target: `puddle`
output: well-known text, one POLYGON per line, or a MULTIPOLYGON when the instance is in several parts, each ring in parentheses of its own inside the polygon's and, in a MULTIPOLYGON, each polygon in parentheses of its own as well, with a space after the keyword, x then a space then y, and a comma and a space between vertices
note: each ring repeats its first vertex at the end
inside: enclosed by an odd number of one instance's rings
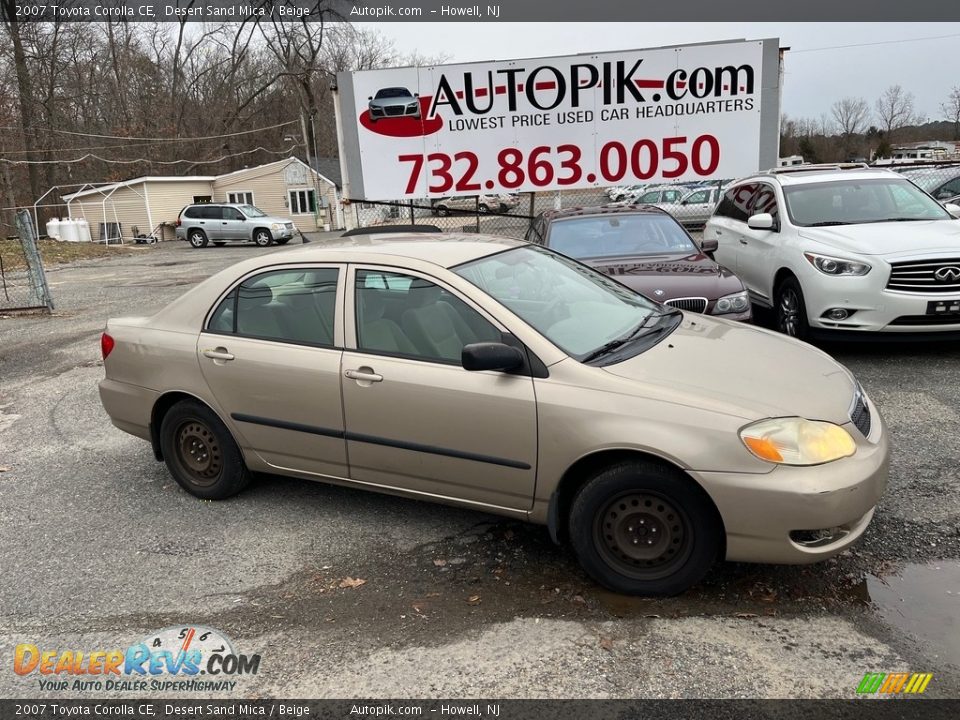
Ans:
POLYGON ((867 582, 870 597, 884 620, 894 627, 922 643, 931 658, 960 666, 960 623, 956 620, 960 614, 960 564, 955 559, 922 565, 914 564, 907 565, 898 574, 878 578, 868 575, 867 582))

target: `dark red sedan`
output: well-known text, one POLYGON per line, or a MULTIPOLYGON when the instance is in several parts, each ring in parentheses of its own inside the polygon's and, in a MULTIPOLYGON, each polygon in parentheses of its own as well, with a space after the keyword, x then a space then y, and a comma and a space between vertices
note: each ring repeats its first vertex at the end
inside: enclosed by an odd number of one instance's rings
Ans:
POLYGON ((714 261, 710 255, 716 246, 699 246, 679 223, 668 213, 658 207, 639 205, 575 208, 544 212, 535 219, 526 235, 526 241, 543 245, 589 265, 614 278, 651 299, 685 310, 741 321, 751 321, 751 308, 745 287, 737 276, 714 261))

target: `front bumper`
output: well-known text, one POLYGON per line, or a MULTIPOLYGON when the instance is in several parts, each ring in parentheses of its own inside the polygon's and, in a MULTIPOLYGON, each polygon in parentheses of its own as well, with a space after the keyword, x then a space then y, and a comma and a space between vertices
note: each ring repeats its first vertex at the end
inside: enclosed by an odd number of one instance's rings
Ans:
POLYGON ((870 437, 865 440, 851 423, 845 426, 857 440, 857 452, 851 457, 822 465, 805 467, 777 466, 766 475, 702 472, 691 472, 713 499, 722 517, 726 532, 726 560, 780 564, 803 564, 816 562, 834 556, 857 541, 872 519, 875 508, 887 485, 889 461, 889 444, 886 428, 878 411, 868 399, 872 418, 870 437), (834 539, 818 543, 805 543, 807 532, 829 531, 834 539))
POLYGON ((927 314, 929 302, 951 302, 960 306, 960 293, 911 293, 887 290, 886 284, 890 268, 876 267, 864 277, 827 277, 810 266, 801 279, 809 324, 812 329, 862 333, 876 332, 881 333, 916 334, 960 333, 960 312, 946 313, 941 316, 927 314), (835 321, 824 318, 824 313, 833 308, 842 308, 852 312, 850 317, 842 321, 835 321))

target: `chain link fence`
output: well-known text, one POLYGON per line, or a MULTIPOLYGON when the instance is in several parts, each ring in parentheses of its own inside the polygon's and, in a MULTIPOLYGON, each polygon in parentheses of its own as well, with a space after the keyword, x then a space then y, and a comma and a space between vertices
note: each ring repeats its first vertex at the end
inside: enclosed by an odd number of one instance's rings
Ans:
POLYGON ((946 162, 932 163, 890 163, 878 162, 876 166, 887 168, 898 172, 943 204, 951 203, 960 205, 960 159, 946 162))
POLYGON ((711 181, 691 184, 654 184, 543 192, 433 198, 408 201, 355 201, 347 207, 357 228, 397 225, 432 225, 446 232, 467 232, 493 234, 510 237, 523 238, 532 220, 545 211, 616 204, 636 204, 657 205, 673 215, 690 230, 701 230, 729 181, 711 181))
POLYGON ((17 237, 0 240, 0 311, 44 310, 49 311, 54 308, 37 243, 37 236, 30 211, 22 210, 16 216, 17 237))

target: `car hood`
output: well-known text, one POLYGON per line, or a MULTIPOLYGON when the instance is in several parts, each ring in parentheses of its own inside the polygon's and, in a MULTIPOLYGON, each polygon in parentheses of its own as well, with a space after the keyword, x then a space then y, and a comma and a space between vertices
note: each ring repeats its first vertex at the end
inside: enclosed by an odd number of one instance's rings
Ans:
POLYGON ((667 393, 672 401, 741 417, 747 420, 792 416, 848 424, 854 389, 854 380, 849 372, 825 353, 800 341, 756 327, 700 315, 684 313, 684 319, 674 332, 643 353, 603 368, 605 372, 643 384, 640 393, 660 397, 667 393))
POLYGON ((801 236, 846 252, 870 255, 908 255, 914 253, 945 251, 956 254, 960 246, 960 220, 943 220, 892 222, 816 228, 806 227, 799 230, 801 236))
POLYGON ((252 222, 270 224, 292 224, 292 221, 289 219, 270 216, 265 216, 263 217, 249 218, 248 220, 252 222))
POLYGON ((416 99, 410 95, 405 97, 375 98, 369 101, 369 104, 379 106, 400 106, 415 103, 416 99))
POLYGON ((702 253, 687 256, 669 255, 660 256, 585 258, 583 262, 646 296, 661 302, 682 297, 706 297, 709 301, 742 290, 743 286, 738 277, 702 253))

